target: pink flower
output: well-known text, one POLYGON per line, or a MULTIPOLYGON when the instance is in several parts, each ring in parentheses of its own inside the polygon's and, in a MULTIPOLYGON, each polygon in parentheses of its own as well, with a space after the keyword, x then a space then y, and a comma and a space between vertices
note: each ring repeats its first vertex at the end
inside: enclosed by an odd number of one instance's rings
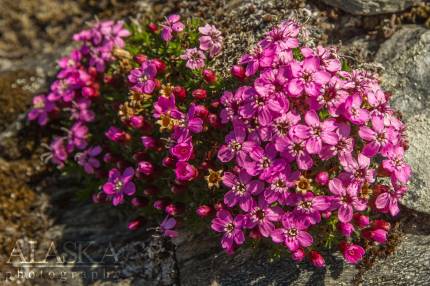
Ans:
POLYGON ((178 233, 173 229, 175 228, 177 223, 175 219, 172 217, 166 216, 165 218, 160 225, 160 229, 164 236, 168 237, 173 238, 177 237, 178 233))
POLYGON ((384 169, 392 173, 393 178, 404 184, 408 182, 411 174, 411 167, 405 162, 404 157, 404 151, 403 147, 399 146, 392 146, 387 150, 386 155, 387 159, 382 162, 382 165, 384 169))
POLYGON ((311 154, 317 154, 321 152, 323 145, 323 143, 331 145, 336 145, 338 142, 338 136, 335 131, 337 127, 336 127, 334 119, 330 119, 320 122, 318 114, 313 110, 309 110, 305 115, 305 121, 308 126, 302 125, 301 124, 293 126, 290 130, 290 134, 292 134, 292 136, 296 136, 301 139, 306 139, 306 150, 311 154))
MULTIPOLYGON (((284 170, 274 175, 268 180, 270 184, 264 191, 264 196, 266 201, 271 204, 271 203, 278 202, 282 205, 286 204, 294 197, 293 193, 289 192, 289 188, 295 187, 297 179, 299 178, 300 174, 299 172, 290 172, 287 168, 284 170)), ((290 205, 293 203, 289 203, 290 205)))
POLYGON ((193 149, 192 138, 188 137, 183 139, 170 149, 170 152, 172 156, 176 157, 178 161, 188 161, 191 157, 193 153, 193 149))
POLYGON ((341 233, 346 237, 351 237, 351 235, 354 231, 355 230, 353 225, 350 223, 345 223, 341 222, 338 224, 338 228, 341 233))
POLYGON ((206 205, 202 205, 197 208, 196 213, 199 217, 203 218, 209 216, 209 215, 212 211, 211 207, 210 207, 206 205))
POLYGON ((311 263, 316 267, 320 268, 324 268, 326 264, 325 265, 325 261, 322 255, 318 252, 314 250, 313 249, 310 253, 310 255, 311 263))
POLYGON ((185 182, 194 180, 198 175, 198 170, 192 165, 186 162, 177 162, 176 164, 175 171, 176 179, 180 181, 184 181, 185 182))
POLYGON ((369 112, 361 107, 362 103, 362 98, 358 94, 354 94, 347 99, 344 105, 344 116, 353 123, 359 125, 363 124, 369 120, 369 112))
POLYGON ((247 218, 246 227, 251 229, 257 226, 261 235, 264 237, 269 237, 271 233, 275 228, 273 222, 277 222, 280 218, 283 211, 280 207, 270 207, 268 203, 264 199, 261 195, 257 202, 259 203, 252 202, 252 205, 248 213, 247 218))
POLYGON ((358 188, 356 184, 350 184, 345 188, 341 180, 335 178, 329 182, 329 191, 335 195, 332 201, 334 205, 334 207, 338 209, 338 217, 341 222, 346 223, 351 221, 353 217, 353 213, 354 209, 359 211, 363 211, 367 208, 367 204, 357 197, 358 188))
POLYGON ((329 81, 331 77, 329 73, 323 70, 321 71, 319 58, 315 57, 310 57, 304 59, 302 67, 298 62, 294 61, 289 64, 289 71, 291 79, 288 84, 288 91, 292 97, 296 97, 301 95, 304 90, 308 96, 315 97, 321 94, 321 90, 324 84, 325 84, 329 81))
POLYGON ((280 152, 282 152, 282 156, 288 160, 289 162, 296 161, 298 168, 302 170, 309 170, 313 165, 313 160, 307 151, 305 147, 305 141, 297 137, 289 138, 291 137, 285 137, 283 138, 277 138, 275 145, 276 149, 280 152))
POLYGON ((370 164, 370 159, 362 154, 358 154, 357 160, 354 158, 350 152, 340 156, 340 162, 346 172, 345 175, 354 183, 360 186, 365 183, 373 183, 375 180, 375 170, 369 168, 370 164))
POLYGON ((163 24, 161 25, 163 28, 161 32, 161 38, 166 42, 170 41, 173 37, 172 33, 174 32, 178 33, 183 31, 185 27, 183 23, 181 22, 180 21, 180 16, 176 14, 175 14, 168 16, 163 24))
POLYGON ((84 167, 85 172, 89 174, 93 174, 96 168, 97 170, 100 166, 100 162, 96 157, 102 152, 102 148, 100 146, 97 146, 89 148, 83 152, 76 155, 76 160, 78 164, 84 167))
POLYGON ((380 210, 385 212, 388 211, 392 216, 396 216, 399 212, 400 211, 399 209, 398 202, 403 196, 407 190, 408 189, 404 186, 400 186, 394 183, 393 184, 393 188, 389 188, 388 186, 384 186, 386 191, 379 194, 375 200, 375 204, 376 208, 380 210))
POLYGON ((244 243, 245 239, 242 229, 245 223, 245 219, 243 215, 237 215, 234 219, 229 211, 223 209, 217 212, 216 218, 212 220, 211 228, 215 231, 224 233, 221 243, 222 246, 226 251, 231 252, 233 251, 234 245, 240 245, 244 243))
POLYGON ((365 251, 361 246, 350 243, 342 242, 340 244, 340 248, 347 263, 356 264, 360 261, 361 261, 365 253, 365 251))
POLYGON ((385 151, 391 144, 396 145, 397 143, 397 138, 398 134, 394 129, 389 127, 387 129, 384 125, 384 118, 380 116, 372 116, 371 120, 372 124, 372 128, 365 126, 361 126, 359 132, 360 137, 364 140, 368 142, 364 147, 361 153, 366 156, 371 157, 375 156, 378 152, 385 153, 385 151))
POLYGON ((142 63, 141 68, 136 68, 132 70, 128 76, 129 82, 133 84, 131 89, 139 93, 150 94, 155 90, 156 84, 155 78, 157 74, 157 70, 155 65, 150 61, 146 61, 142 63))
POLYGON ((275 50, 271 48, 264 49, 258 44, 250 53, 251 54, 246 54, 241 57, 239 64, 246 65, 245 71, 245 75, 248 77, 254 75, 260 68, 262 69, 270 67, 275 57, 275 50))
POLYGON ((215 26, 207 24, 205 26, 201 27, 198 29, 201 35, 199 39, 200 45, 200 49, 204 51, 208 51, 211 58, 212 57, 213 57, 220 53, 222 47, 223 37, 222 38, 221 33, 215 26))
POLYGON ((239 174, 239 176, 229 172, 225 172, 223 178, 223 184, 230 189, 224 196, 224 202, 228 207, 232 207, 238 204, 242 210, 247 211, 251 209, 253 201, 251 196, 260 194, 263 190, 264 186, 263 182, 256 180, 252 180, 252 177, 246 173, 243 169, 239 174))
POLYGON ((142 161, 138 163, 138 166, 137 171, 141 174, 147 175, 148 176, 152 174, 154 170, 154 168, 152 164, 150 162, 146 161, 142 161))
POLYGON ((313 244, 313 239, 311 235, 307 231, 306 233, 307 225, 303 221, 299 221, 293 220, 289 214, 285 214, 282 219, 282 224, 283 228, 275 229, 271 234, 272 240, 276 243, 283 243, 287 246, 289 250, 293 252, 297 250, 301 247, 305 248, 313 244))
POLYGON ((180 58, 186 61, 186 67, 193 70, 203 68, 205 64, 205 61, 206 57, 203 52, 195 48, 191 48, 186 50, 184 54, 180 56, 180 58))
POLYGON ((124 195, 130 196, 134 194, 136 190, 135 184, 132 181, 134 174, 133 168, 129 167, 122 173, 117 169, 111 169, 109 172, 109 176, 108 181, 103 186, 103 190, 106 194, 112 198, 112 202, 114 206, 121 204, 124 200, 124 195))
POLYGON ((47 124, 49 119, 49 113, 55 109, 55 104, 47 99, 44 95, 38 95, 40 96, 35 96, 33 99, 33 107, 28 114, 28 119, 32 121, 37 119, 39 125, 43 126, 47 124))
POLYGON ((320 223, 321 219, 321 213, 329 209, 331 205, 329 199, 325 196, 314 196, 313 192, 308 192, 304 195, 297 195, 296 199, 295 206, 291 214, 294 219, 301 221, 306 221, 310 224, 315 224, 320 223))
POLYGON ((69 155, 69 153, 68 153, 65 145, 64 138, 59 137, 55 137, 50 145, 50 149, 52 158, 52 162, 60 167, 64 167, 64 165, 69 155))

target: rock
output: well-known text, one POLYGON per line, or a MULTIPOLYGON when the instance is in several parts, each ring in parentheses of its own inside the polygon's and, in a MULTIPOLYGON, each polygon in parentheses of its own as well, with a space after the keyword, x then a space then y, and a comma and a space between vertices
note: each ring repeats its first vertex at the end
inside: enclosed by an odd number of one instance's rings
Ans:
POLYGON ((354 15, 374 15, 390 13, 394 13, 402 11, 415 4, 417 4, 422 1, 416 0, 323 0, 323 2, 329 5, 354 15))
POLYGON ((408 131, 410 146, 406 156, 407 161, 411 164, 413 171, 413 175, 410 190, 403 201, 405 205, 415 210, 430 213, 430 175, 429 152, 428 147, 430 143, 428 135, 430 131, 430 121, 428 117, 430 110, 430 31, 418 26, 406 26, 394 34, 391 39, 382 44, 376 56, 376 61, 381 63, 385 68, 382 81, 384 88, 393 93, 392 106, 401 111, 408 125, 408 131))
POLYGON ((394 96, 393 101, 393 106, 404 114, 407 118, 418 113, 428 113, 430 105, 428 101, 430 94, 430 31, 419 26, 412 25, 404 27, 398 31, 388 40, 382 44, 376 55, 375 61, 379 62, 385 67, 385 71, 383 75, 383 87, 392 92, 394 96))
POLYGON ((428 147, 430 144, 430 120, 425 114, 420 114, 408 119, 408 129, 409 143, 410 147, 406 154, 406 161, 412 166, 413 174, 410 186, 410 189, 402 201, 403 204, 412 209, 423 212, 430 213, 430 163, 428 159, 430 158, 430 151, 428 147))
POLYGON ((180 285, 255 285, 350 285, 358 270, 352 266, 344 263, 342 258, 337 253, 336 256, 325 256, 327 265, 327 269, 317 269, 311 266, 307 263, 297 264, 287 257, 282 257, 278 259, 273 259, 270 251, 270 247, 263 245, 252 248, 251 247, 238 249, 235 254, 230 256, 221 250, 218 239, 212 236, 202 235, 197 237, 195 236, 179 244, 176 249, 176 255, 180 276, 180 285))

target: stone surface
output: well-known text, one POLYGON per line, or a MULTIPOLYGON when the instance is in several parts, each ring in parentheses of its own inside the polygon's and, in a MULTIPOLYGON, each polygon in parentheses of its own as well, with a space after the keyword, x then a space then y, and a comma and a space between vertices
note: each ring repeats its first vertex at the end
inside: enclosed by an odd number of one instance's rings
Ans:
POLYGON ((422 2, 418 0, 323 0, 323 2, 327 4, 340 9, 346 12, 350 13, 354 15, 373 15, 390 13, 394 13, 402 11, 411 6, 420 2, 422 2))
POLYGON ((430 142, 429 138, 430 126, 430 121, 428 118, 430 111, 430 31, 418 26, 405 26, 393 35, 393 37, 382 44, 376 56, 376 61, 380 62, 385 68, 382 79, 384 88, 393 93, 392 105, 397 109, 401 111, 408 125, 408 134, 410 145, 406 158, 411 165, 413 170, 413 175, 410 190, 402 202, 407 206, 418 211, 430 213, 430 173, 429 150, 430 142))

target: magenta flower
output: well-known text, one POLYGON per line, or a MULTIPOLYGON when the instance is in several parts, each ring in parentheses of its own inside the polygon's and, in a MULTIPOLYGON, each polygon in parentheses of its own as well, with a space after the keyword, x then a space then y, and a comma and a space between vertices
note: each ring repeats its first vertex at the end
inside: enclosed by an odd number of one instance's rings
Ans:
POLYGON ((228 134, 225 139, 226 144, 221 146, 218 152, 218 158, 221 162, 225 163, 231 161, 235 156, 238 164, 242 165, 249 151, 250 153, 256 145, 253 141, 245 141, 246 137, 246 128, 244 124, 238 120, 234 120, 233 123, 233 131, 228 134))
POLYGON ((270 207, 268 203, 264 199, 264 198, 260 196, 257 203, 254 201, 252 201, 252 205, 247 215, 246 227, 251 229, 257 226, 259 231, 263 237, 270 237, 270 235, 275 228, 273 222, 278 222, 283 212, 282 208, 278 207, 270 207))
POLYGON ((193 148, 192 139, 191 137, 187 137, 185 138, 181 138, 181 141, 177 142, 177 144, 171 148, 170 147, 170 152, 172 156, 173 156, 179 161, 188 161, 191 157, 193 153, 193 148))
POLYGON ((288 82, 287 75, 287 68, 280 68, 278 69, 268 69, 261 73, 260 77, 254 82, 254 87, 258 94, 269 97, 270 101, 268 103, 272 111, 282 112, 283 111, 287 112, 289 107, 289 103, 287 99, 287 86, 288 82))
POLYGON ((295 137, 291 138, 289 137, 283 137, 277 138, 275 145, 276 149, 280 152, 282 152, 282 157, 286 158, 290 162, 295 161, 299 169, 304 170, 309 170, 314 164, 313 160, 310 155, 307 151, 305 147, 305 141, 299 138, 295 137))
POLYGON ((311 235, 306 231, 308 227, 307 226, 304 221, 297 221, 292 218, 289 214, 285 214, 282 219, 282 228, 276 229, 271 233, 272 240, 276 243, 284 243, 289 250, 293 252, 297 250, 302 247, 304 248, 308 247, 313 244, 313 239, 311 235))
POLYGON ((97 170, 100 166, 100 162, 96 157, 101 154, 102 150, 101 146, 97 146, 89 148, 83 152, 76 154, 76 159, 77 163, 83 167, 85 172, 89 174, 93 174, 96 168, 97 170))
POLYGON ((242 210, 247 211, 251 210, 253 200, 251 195, 259 195, 263 191, 264 187, 264 183, 258 180, 252 180, 252 177, 243 170, 239 173, 239 176, 229 172, 225 172, 223 179, 223 184, 230 189, 224 196, 224 203, 229 207, 233 207, 238 204, 242 210))
POLYGON ((206 57, 203 52, 195 48, 191 48, 186 50, 184 54, 180 56, 180 58, 186 61, 186 67, 193 70, 203 68, 205 65, 205 61, 206 57))
POLYGON ((400 210, 398 204, 399 201, 403 196, 406 193, 407 189, 405 186, 400 186, 394 183, 392 184, 395 185, 391 188, 387 187, 389 186, 384 186, 386 191, 387 192, 383 192, 378 195, 375 201, 375 205, 377 209, 382 211, 383 212, 389 212, 392 216, 396 216, 399 212, 400 210))
POLYGON ((322 87, 330 80, 331 76, 328 72, 321 69, 320 64, 319 58, 315 57, 310 57, 304 59, 302 67, 298 62, 294 61, 289 64, 289 71, 291 79, 288 84, 288 91, 292 97, 296 97, 300 96, 304 90, 308 96, 315 97, 321 94, 322 87))
POLYGON ((405 162, 404 157, 404 149, 400 146, 392 146, 387 150, 386 155, 387 159, 382 162, 383 168, 391 173, 394 179, 402 183, 407 183, 410 177, 411 173, 411 167, 405 162))
POLYGON ((221 243, 222 247, 228 252, 232 252, 234 248, 234 245, 240 245, 244 243, 245 239, 242 229, 245 223, 245 217, 242 215, 237 215, 234 219, 229 211, 223 209, 218 211, 215 219, 212 220, 211 227, 214 231, 224 233, 221 243))
POLYGON ((185 129, 190 131, 193 133, 201 133, 203 129, 203 120, 199 117, 196 116, 196 108, 195 104, 192 103, 189 107, 187 113, 185 114, 176 109, 172 110, 171 114, 172 118, 176 119, 179 121, 178 125, 181 129, 185 129))
POLYGON ((82 122, 76 122, 71 128, 69 131, 68 142, 67 147, 69 151, 69 152, 73 151, 75 147, 80 150, 82 150, 86 148, 88 144, 87 138, 88 138, 89 131, 87 126, 82 122))
POLYGON ((264 49, 258 44, 250 53, 251 54, 246 54, 241 57, 239 64, 246 65, 245 72, 245 76, 249 77, 255 74, 258 70, 270 67, 275 57, 275 50, 271 48, 264 49))
POLYGON ((192 165, 186 162, 181 161, 176 163, 175 172, 176 179, 179 181, 185 182, 194 180, 198 175, 198 170, 192 165))
POLYGON ((249 175, 255 176, 259 176, 260 179, 264 180, 269 178, 276 173, 281 171, 285 168, 286 164, 285 160, 281 158, 277 158, 278 153, 277 152, 274 144, 270 143, 265 146, 264 149, 258 146, 253 149, 249 154, 252 161, 245 162, 244 166, 249 175))
POLYGON ((71 112, 72 113, 71 118, 75 120, 86 122, 90 122, 94 121, 95 117, 95 113, 91 109, 91 100, 90 100, 86 98, 81 98, 74 102, 73 103, 73 104, 71 112))
POLYGON ((321 160, 327 160, 337 155, 341 157, 353 152, 354 146, 354 139, 350 136, 351 130, 351 126, 347 123, 338 123, 336 132, 338 137, 338 141, 336 145, 324 145, 320 154, 321 160))
POLYGON ((60 168, 65 166, 64 165, 69 155, 69 154, 64 143, 64 138, 58 137, 57 137, 51 142, 50 147, 50 149, 52 158, 52 162, 60 167, 60 168))
POLYGON ((161 37, 164 41, 169 42, 173 37, 173 32, 174 32, 178 33, 183 31, 185 27, 183 23, 181 22, 180 21, 180 16, 176 14, 175 14, 168 16, 165 21, 162 25, 163 28, 161 32, 161 37))
POLYGON ((289 188, 295 187, 297 179, 299 178, 300 174, 299 172, 289 172, 287 168, 285 170, 274 175, 267 180, 271 183, 264 191, 264 197, 267 202, 271 204, 278 201, 282 205, 292 205, 294 202, 291 201, 295 199, 294 193, 289 192, 289 188))
POLYGON ((320 122, 318 114, 313 110, 309 110, 305 115, 305 121, 308 126, 300 125, 293 126, 290 131, 292 136, 296 136, 301 139, 306 139, 306 150, 311 154, 317 154, 321 152, 324 143, 331 145, 336 145, 338 142, 338 137, 336 133, 336 127, 334 119, 330 119, 320 122))
POLYGON ((295 114, 290 111, 291 112, 283 113, 280 116, 273 120, 272 125, 271 124, 272 133, 277 137, 282 137, 287 136, 291 127, 297 124, 300 120, 300 116, 295 114))
POLYGON ((118 142, 124 139, 125 137, 125 132, 117 128, 117 127, 112 126, 105 132, 105 136, 110 140, 114 142, 118 142))
POLYGON ((345 188, 341 180, 337 178, 335 178, 329 182, 329 189, 331 193, 335 195, 332 201, 333 205, 338 211, 338 217, 341 222, 346 223, 352 221, 353 213, 354 209, 360 211, 364 211, 367 207, 366 202, 361 199, 357 197, 358 189, 357 184, 350 184, 345 188))
POLYGON ((296 22, 292 21, 283 21, 279 26, 274 28, 268 32, 265 38, 259 44, 264 48, 270 48, 282 51, 283 50, 288 50, 299 46, 299 41, 297 38, 299 31, 299 26, 296 22))
POLYGON ((375 170, 369 168, 370 164, 370 159, 362 154, 358 154, 357 159, 353 158, 352 153, 347 153, 339 157, 341 164, 346 172, 345 175, 350 179, 352 183, 358 184, 360 186, 366 182, 370 184, 375 181, 375 170))
POLYGON ((134 194, 136 190, 135 184, 132 181, 134 174, 133 168, 129 167, 124 170, 123 174, 117 169, 111 169, 109 172, 108 182, 103 185, 103 190, 106 194, 112 198, 112 202, 114 206, 121 204, 124 200, 124 195, 130 196, 134 194))
POLYGON ((154 104, 154 112, 153 116, 156 118, 159 118, 166 114, 170 114, 172 111, 176 110, 175 98, 173 95, 169 97, 160 96, 154 104))
POLYGON ((222 46, 223 38, 220 31, 214 26, 212 25, 206 24, 205 26, 201 27, 198 29, 201 35, 199 38, 200 46, 199 48, 204 51, 208 51, 210 57, 213 57, 219 54, 221 51, 222 46))
POLYGON ((151 94, 154 90, 156 86, 155 78, 157 74, 157 70, 155 65, 149 61, 142 62, 141 68, 136 68, 132 70, 128 76, 129 82, 133 84, 131 89, 139 93, 151 94))
POLYGON ((364 147, 362 151, 363 155, 370 157, 375 156, 378 152, 385 153, 385 151, 391 144, 396 145, 397 143, 397 137, 398 135, 394 128, 384 126, 384 118, 379 116, 372 116, 371 120, 372 124, 372 128, 365 126, 361 126, 359 132, 360 137, 364 140, 368 142, 364 147))
POLYGON ((160 225, 160 229, 163 235, 167 237, 173 238, 177 237, 178 233, 173 229, 175 228, 177 223, 175 219, 172 217, 166 216, 160 225))
POLYGON ((40 96, 35 96, 33 99, 33 107, 28 114, 28 119, 32 121, 37 119, 39 125, 43 126, 47 124, 49 119, 49 113, 55 109, 55 104, 47 99, 44 95, 38 95, 40 96))
POLYGON ((356 264, 360 261, 361 261, 365 253, 365 251, 361 246, 350 243, 348 243, 342 242, 340 245, 343 255, 346 261, 347 262, 351 264, 356 264))
POLYGON ((279 108, 280 109, 278 104, 276 104, 277 102, 272 101, 276 105, 272 106, 268 101, 272 102, 270 97, 269 94, 264 94, 258 93, 253 89, 248 89, 243 95, 243 105, 239 109, 239 113, 243 118, 248 119, 257 118, 260 125, 265 126, 272 122, 272 112, 279 108))
POLYGON ((330 208, 331 204, 330 200, 324 196, 314 196, 313 192, 308 192, 304 195, 297 195, 295 207, 291 214, 293 218, 299 221, 306 221, 311 224, 315 224, 320 223, 321 219, 321 212, 328 210, 330 208))
POLYGON ((363 124, 369 120, 369 112, 361 107, 362 103, 362 98, 357 94, 355 94, 351 96, 345 101, 344 108, 344 116, 353 123, 356 124, 363 124))

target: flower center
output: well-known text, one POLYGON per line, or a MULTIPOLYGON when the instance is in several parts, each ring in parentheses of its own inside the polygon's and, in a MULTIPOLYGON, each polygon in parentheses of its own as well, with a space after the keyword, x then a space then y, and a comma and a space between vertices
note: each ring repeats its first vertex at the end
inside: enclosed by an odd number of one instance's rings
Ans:
POLYGON ((234 192, 239 195, 241 195, 241 196, 245 194, 246 190, 246 188, 244 184, 240 183, 239 183, 235 186, 234 187, 234 192))
POLYGON ((287 230, 287 235, 290 237, 296 237, 298 233, 298 230, 295 228, 291 228, 287 230))
POLYGON ((114 188, 117 193, 121 191, 124 185, 125 184, 121 181, 123 180, 117 179, 116 179, 114 183, 114 188))
POLYGON ((262 168, 266 169, 267 168, 271 165, 271 160, 269 158, 265 157, 263 157, 261 164, 262 168))
POLYGON ((230 233, 234 230, 234 224, 232 223, 228 223, 225 227, 225 232, 230 233))
POLYGON ((310 201, 302 201, 299 203, 299 207, 306 210, 310 210, 312 206, 312 202, 310 201))
POLYGON ((235 151, 237 151, 241 150, 242 146, 240 143, 235 140, 233 140, 230 144, 230 148, 235 151))

